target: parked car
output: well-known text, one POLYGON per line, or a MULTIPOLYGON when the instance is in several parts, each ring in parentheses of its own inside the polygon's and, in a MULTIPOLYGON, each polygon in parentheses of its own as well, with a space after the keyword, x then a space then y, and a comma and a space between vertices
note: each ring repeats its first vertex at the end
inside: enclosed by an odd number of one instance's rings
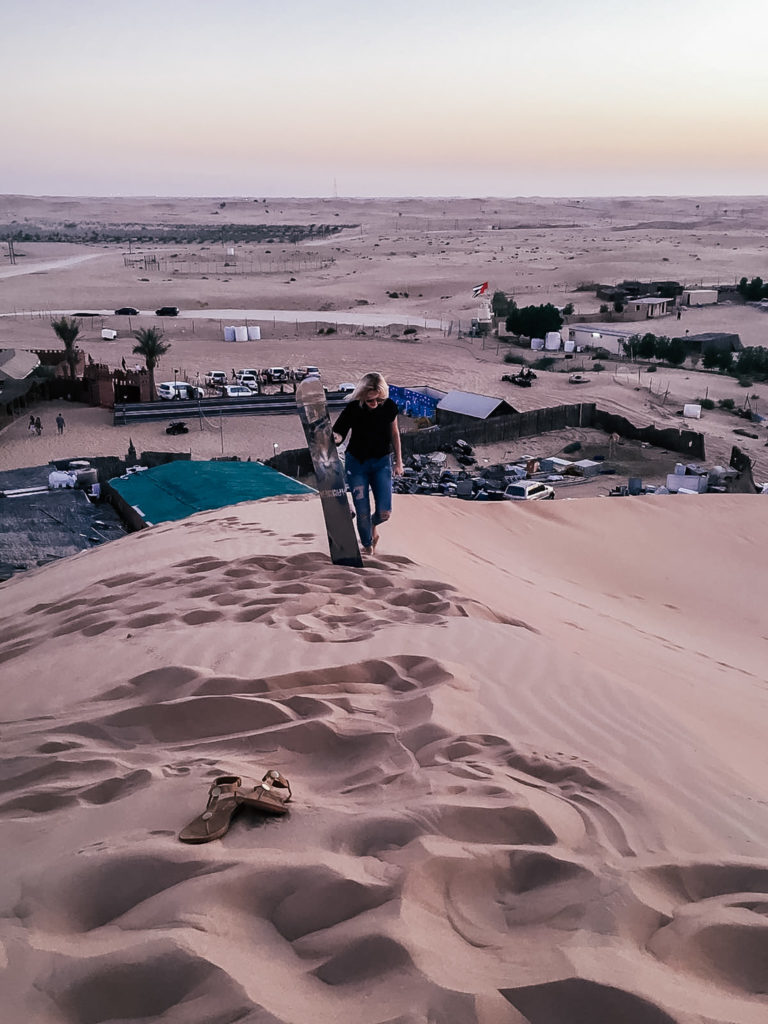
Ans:
POLYGON ((288 380, 288 371, 283 367, 271 367, 266 370, 266 374, 271 382, 282 382, 288 380))
POLYGON ((223 371, 213 370, 215 371, 208 371, 205 376, 205 384, 210 387, 222 386, 226 384, 228 379, 227 374, 223 371))
POLYGON ((515 483, 509 484, 503 492, 504 499, 516 501, 525 500, 549 500, 554 499, 555 495, 554 487, 541 483, 532 481, 521 481, 515 483))
POLYGON ((252 397, 254 393, 247 386, 241 385, 226 385, 223 389, 223 393, 225 397, 239 398, 252 397))
POLYGON ((244 374, 246 373, 237 376, 237 384, 245 386, 252 390, 258 390, 258 379, 252 374, 244 374))
POLYGON ((178 306, 163 306, 155 310, 156 316, 168 316, 173 317, 178 316, 180 311, 178 306))
POLYGON ((236 371, 236 379, 239 384, 240 378, 245 375, 252 376, 255 378, 258 378, 259 371, 255 368, 244 368, 236 371))
POLYGON ((157 385, 157 397, 164 400, 174 400, 203 398, 205 394, 204 390, 186 382, 175 382, 164 382, 157 385))
POLYGON ((355 384, 349 382, 340 383, 337 387, 337 391, 339 392, 351 394, 355 390, 356 386, 355 384))
POLYGON ((318 366, 306 366, 298 369, 298 373, 304 380, 308 377, 317 377, 321 376, 321 372, 318 366))
POLYGON ((134 307, 126 306, 115 310, 115 315, 126 316, 130 316, 139 315, 139 310, 134 307))

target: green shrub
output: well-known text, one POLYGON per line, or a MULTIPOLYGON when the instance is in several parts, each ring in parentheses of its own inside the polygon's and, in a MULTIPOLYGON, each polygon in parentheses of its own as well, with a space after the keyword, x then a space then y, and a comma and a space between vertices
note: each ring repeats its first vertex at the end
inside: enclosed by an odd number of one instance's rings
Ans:
POLYGON ((753 382, 751 379, 740 377, 738 380, 739 386, 744 388, 748 388, 753 386, 753 382))
POLYGON ((599 362, 594 362, 592 367, 595 372, 601 372, 605 370, 605 365, 599 362))
POLYGON ((724 398, 718 400, 718 406, 722 409, 727 411, 731 411, 734 409, 735 405, 734 399, 730 398, 724 398))
POLYGON ((416 334, 417 332, 417 328, 411 326, 404 328, 403 334, 405 335, 409 335, 416 334))
POLYGON ((543 356, 534 361, 531 365, 532 365, 534 369, 543 370, 547 370, 551 368, 556 361, 554 357, 547 356, 543 356))
POLYGON ((505 353, 503 360, 506 363, 510 364, 525 365, 526 361, 524 357, 515 353, 509 351, 505 353))
POLYGON ((657 366, 655 365, 651 365, 647 367, 646 372, 651 373, 657 372, 657 366))
POLYGON ((715 408, 715 404, 714 400, 707 398, 697 398, 696 401, 700 405, 702 409, 707 410, 711 410, 715 408))

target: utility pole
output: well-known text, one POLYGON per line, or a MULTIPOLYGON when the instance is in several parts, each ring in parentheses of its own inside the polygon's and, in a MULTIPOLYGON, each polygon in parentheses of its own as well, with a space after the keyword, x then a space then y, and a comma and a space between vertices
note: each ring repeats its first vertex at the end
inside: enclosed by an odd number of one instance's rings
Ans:
POLYGON ((9 254, 9 260, 11 265, 16 265, 16 259, 13 240, 9 239, 7 242, 9 254))

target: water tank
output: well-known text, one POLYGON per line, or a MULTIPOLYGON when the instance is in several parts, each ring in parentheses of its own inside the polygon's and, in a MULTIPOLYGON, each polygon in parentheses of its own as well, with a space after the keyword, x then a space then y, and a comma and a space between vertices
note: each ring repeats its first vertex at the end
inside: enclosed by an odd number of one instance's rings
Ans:
POLYGON ((540 351, 544 349, 545 343, 544 339, 540 338, 531 338, 531 349, 536 351, 540 351))
POLYGON ((247 328, 248 336, 248 340, 253 341, 257 340, 261 340, 261 330, 259 326, 250 326, 247 328))
POLYGON ((115 329, 103 328, 101 331, 101 335, 102 339, 107 340, 113 340, 117 338, 118 333, 115 329))
POLYGON ((235 331, 235 326, 224 326, 224 341, 232 342, 236 340, 235 331))
POLYGON ((576 345, 575 341, 571 340, 566 340, 563 345, 565 353, 571 353, 575 351, 576 345))
POLYGON ((236 326, 235 329, 235 340, 239 342, 248 341, 248 331, 247 327, 243 326, 236 326))
POLYGON ((90 487, 98 482, 98 473, 96 469, 91 468, 78 471, 77 476, 77 485, 81 488, 86 488, 90 487))
POLYGON ((227 256, 233 256, 235 255, 235 251, 234 247, 228 247, 227 250, 227 256))
POLYGON ((560 333, 555 331, 546 333, 545 342, 545 349, 549 351, 559 351, 562 341, 560 333))

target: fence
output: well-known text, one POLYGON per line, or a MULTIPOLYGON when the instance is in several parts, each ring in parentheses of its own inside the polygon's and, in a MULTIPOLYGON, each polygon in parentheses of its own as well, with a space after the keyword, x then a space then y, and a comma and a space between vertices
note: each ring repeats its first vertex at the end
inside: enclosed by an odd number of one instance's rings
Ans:
MULTIPOLYGON (((653 427, 638 428, 622 417, 609 414, 597 409, 593 402, 538 409, 461 426, 430 427, 424 430, 402 433, 401 440, 403 455, 424 454, 442 450, 461 439, 476 446, 496 443, 568 428, 595 427, 632 439, 643 440, 655 445, 699 459, 704 459, 704 437, 697 432, 671 429, 660 430, 653 427)), ((267 465, 289 476, 302 477, 313 473, 311 460, 307 449, 297 449, 282 452, 267 461, 267 465)))
POLYGON ((657 447, 664 448, 680 453, 697 460, 704 460, 705 456, 704 435, 698 432, 673 428, 659 429, 653 426, 640 428, 636 427, 623 417, 596 409, 593 424, 609 433, 616 433, 623 437, 647 442, 657 447))
POLYGON ((425 430, 402 435, 402 446, 404 454, 426 454, 451 445, 460 439, 475 445, 486 445, 571 427, 590 427, 594 424, 595 405, 589 403, 539 409, 508 416, 501 416, 471 424, 456 426, 449 425, 429 428, 425 430))

